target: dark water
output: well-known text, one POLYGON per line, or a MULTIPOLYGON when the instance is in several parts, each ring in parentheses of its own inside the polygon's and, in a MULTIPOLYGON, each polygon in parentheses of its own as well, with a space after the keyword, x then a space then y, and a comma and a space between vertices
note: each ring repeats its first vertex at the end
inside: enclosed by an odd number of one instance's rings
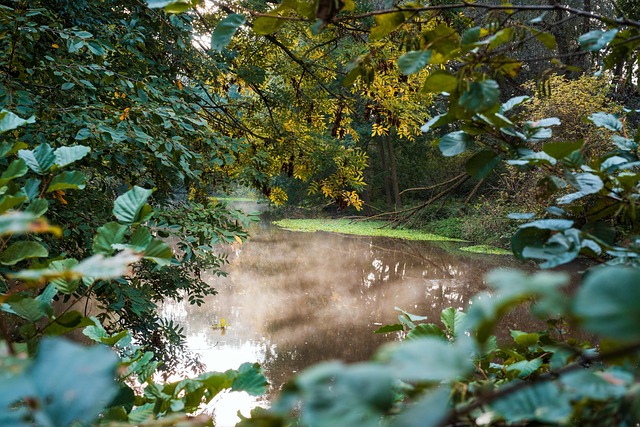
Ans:
MULTIPOLYGON (((428 316, 429 320, 438 324, 441 310, 448 307, 464 308, 473 294, 484 289, 483 276, 490 269, 507 267, 522 268, 522 264, 511 257, 468 254, 454 250, 460 244, 404 241, 394 239, 350 236, 320 232, 314 233, 291 232, 263 224, 255 228, 249 241, 231 248, 228 278, 211 277, 207 279, 218 289, 218 295, 208 299, 205 305, 198 307, 182 303, 166 303, 163 314, 183 323, 191 349, 201 354, 208 370, 219 371, 238 367, 242 362, 259 362, 264 368, 271 385, 270 395, 274 394, 286 380, 299 371, 317 362, 334 359, 352 362, 368 359, 382 343, 397 339, 397 335, 379 335, 372 332, 382 325, 397 322, 396 306, 411 313, 428 316), (225 330, 213 329, 223 318, 229 326, 225 330)), ((220 398, 210 409, 214 412, 219 426, 234 425, 239 408, 246 415, 253 406, 265 403, 268 398, 254 399, 245 394, 231 393, 220 398)), ((532 330, 532 321, 523 311, 508 318, 504 328, 532 330)))

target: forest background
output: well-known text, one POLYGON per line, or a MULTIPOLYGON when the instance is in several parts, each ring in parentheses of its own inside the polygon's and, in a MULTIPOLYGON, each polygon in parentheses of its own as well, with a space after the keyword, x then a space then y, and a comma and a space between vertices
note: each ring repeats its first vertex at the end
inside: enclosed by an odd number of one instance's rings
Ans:
POLYGON ((165 384, 161 376, 200 369, 196 357, 185 352, 180 327, 157 316, 158 305, 166 298, 187 299, 195 305, 214 292, 199 276, 205 270, 223 274, 224 256, 213 250, 217 245, 243 241, 250 218, 209 196, 243 186, 255 188, 275 203, 318 205, 321 196, 342 210, 354 209, 485 243, 509 244, 517 257, 535 259, 548 269, 585 255, 604 265, 585 276, 573 299, 567 299, 563 274, 500 272, 486 278, 496 293, 477 295, 467 313, 445 310, 440 324, 423 323, 407 312, 382 331, 405 331, 408 342, 382 350, 375 361, 351 366, 321 365, 295 379, 269 411, 257 411, 244 425, 488 425, 521 424, 634 425, 638 421, 637 352, 640 346, 637 261, 638 147, 638 47, 640 43, 640 10, 634 1, 521 2, 360 2, 333 0, 242 1, 203 5, 190 1, 6 1, 0 2, 1 137, 0 207, 2 376, 0 387, 0 425, 210 425, 207 416, 189 417, 224 388, 262 394, 267 384, 257 364, 165 384), (534 314, 550 321, 549 331, 513 331, 514 343, 498 345, 492 332, 501 317, 520 303, 533 301, 534 314), (598 346, 566 339, 562 331, 565 323, 601 336, 598 346), (85 348, 56 337, 79 332, 99 346, 85 348))

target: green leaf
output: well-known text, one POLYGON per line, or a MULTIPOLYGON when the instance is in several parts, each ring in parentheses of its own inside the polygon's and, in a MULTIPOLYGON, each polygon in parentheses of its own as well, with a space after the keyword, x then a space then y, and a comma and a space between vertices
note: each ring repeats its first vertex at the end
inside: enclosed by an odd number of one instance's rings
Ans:
POLYGON ((152 190, 148 190, 134 185, 134 188, 117 198, 114 203, 113 214, 118 220, 120 222, 126 225, 132 225, 141 221, 144 213, 143 209, 146 201, 152 193, 152 190))
POLYGON ((253 396, 259 396, 266 393, 268 383, 259 364, 255 363, 243 363, 238 369, 238 374, 231 386, 232 391, 244 391, 253 396))
POLYGON ((537 40, 541 42, 547 49, 552 50, 557 47, 557 42, 555 36, 549 32, 537 31, 534 30, 533 33, 537 40))
POLYGON ((404 329, 403 325, 399 323, 395 324, 385 325, 377 329, 374 333, 379 334, 383 334, 392 332, 403 331, 404 329))
POLYGON ((388 371, 372 364, 362 363, 346 366, 338 362, 330 362, 317 365, 305 371, 295 379, 295 385, 301 392, 303 396, 315 396, 319 400, 303 401, 300 408, 301 424, 327 427, 340 425, 344 426, 375 427, 379 426, 381 417, 392 405, 394 397, 392 390, 393 379, 388 371))
POLYGON ((640 307, 637 302, 640 301, 640 270, 617 266, 615 267, 600 267, 587 274, 578 292, 573 305, 573 310, 576 316, 581 319, 583 328, 588 331, 598 334, 609 339, 624 341, 640 341, 640 307))
POLYGON ((448 134, 439 139, 439 147, 443 155, 449 157, 457 155, 462 153, 469 149, 473 141, 472 137, 466 133, 462 131, 456 131, 448 134))
POLYGON ((584 50, 591 51, 598 51, 606 47, 615 37, 619 30, 616 28, 607 31, 597 30, 591 31, 582 35, 578 39, 579 43, 584 50))
POLYGON ((613 368, 603 372, 595 372, 591 370, 584 369, 577 371, 567 373, 559 379, 565 391, 577 400, 585 398, 603 401, 611 399, 622 399, 627 392, 627 387, 631 385, 634 381, 633 376, 627 371, 617 368, 613 368))
POLYGON ((574 223, 572 220, 558 219, 543 219, 520 225, 520 228, 530 228, 532 227, 544 230, 562 231, 568 229, 572 227, 574 223))
POLYGON ((638 144, 634 141, 623 137, 618 135, 613 135, 612 140, 613 143, 620 149, 627 151, 632 151, 637 149, 638 148, 638 144))
POLYGON ((69 311, 54 319, 43 331, 47 336, 56 336, 66 334, 76 329, 91 325, 92 321, 77 311, 69 311))
POLYGON ((425 67, 428 63, 431 56, 431 51, 427 50, 425 51, 410 51, 399 57, 397 62, 400 70, 403 74, 408 75, 413 74, 419 71, 425 67))
POLYGON ((10 308, 7 310, 4 305, 0 306, 5 311, 13 313, 26 320, 33 323, 37 322, 46 315, 41 302, 31 298, 19 296, 18 299, 8 301, 6 305, 10 308))
POLYGON ((242 15, 233 13, 235 14, 230 14, 220 21, 216 26, 211 37, 211 49, 220 52, 228 45, 239 27, 243 25, 246 21, 246 18, 242 15))
POLYGON ((457 337, 464 332, 463 329, 463 325, 466 317, 466 313, 459 311, 452 307, 450 307, 441 311, 441 320, 447 331, 452 337, 457 337))
POLYGON ((458 104, 465 109, 478 113, 491 109, 498 104, 500 92, 498 83, 493 80, 486 80, 478 82, 473 82, 469 84, 469 88, 464 92, 458 101, 458 104))
POLYGON ((196 5, 199 2, 195 0, 148 0, 147 3, 150 8, 163 8, 168 13, 182 13, 190 9, 196 5))
POLYGON ((465 375, 473 371, 473 365, 469 357, 469 348, 457 343, 451 344, 437 337, 423 337, 423 338, 404 342, 396 346, 394 351, 383 351, 381 358, 388 358, 388 363, 397 378, 406 381, 443 381, 465 375))
POLYGON ((422 90, 429 93, 454 92, 458 85, 458 81, 456 77, 450 73, 445 71, 439 70, 434 72, 430 73, 425 82, 422 90))
POLYGON ((409 331, 406 337, 407 340, 413 340, 420 339, 424 337, 436 337, 441 339, 446 340, 446 335, 443 330, 433 323, 427 324, 421 324, 417 325, 409 331))
POLYGON ((61 85, 61 90, 65 91, 68 90, 72 89, 75 85, 75 83, 70 82, 66 82, 61 85))
POLYGON ((51 182, 47 188, 47 193, 59 190, 72 189, 84 189, 86 185, 85 176, 82 172, 76 171, 65 171, 58 175, 53 178, 51 182))
POLYGON ((526 96, 517 96, 519 97, 514 97, 510 99, 506 102, 501 105, 499 112, 503 114, 522 104, 530 99, 530 97, 526 96))
POLYGON ((34 172, 40 175, 45 175, 54 164, 55 160, 55 155, 53 150, 47 143, 43 143, 34 150, 18 150, 18 156, 25 161, 28 167, 34 172))
MULTIPOLYGON (((67 295, 69 295, 76 291, 80 282, 80 279, 73 279, 57 278, 51 281, 51 282, 60 293, 67 295)), ((58 260, 54 261, 49 264, 49 269, 56 272, 62 273, 71 270, 78 265, 78 261, 75 259, 65 259, 63 260, 58 260)))
POLYGON ((558 204, 566 204, 574 201, 587 195, 597 193, 604 188, 604 184, 602 180, 599 176, 589 173, 582 173, 573 176, 574 179, 572 183, 578 190, 577 192, 571 193, 562 197, 557 200, 558 204))
POLYGON ((39 243, 32 241, 18 241, 9 246, 0 256, 0 262, 4 265, 14 265, 23 260, 33 258, 47 257, 48 253, 47 249, 39 243))
POLYGON ((584 140, 579 140, 574 142, 555 142, 545 143, 543 146, 543 151, 557 160, 561 160, 575 151, 581 149, 584 144, 584 140))
POLYGON ((466 163, 465 168, 468 174, 479 180, 485 178, 490 175, 496 165, 499 163, 500 159, 493 150, 483 150, 473 155, 466 163))
POLYGON ((54 153, 55 155, 55 164, 59 167, 63 167, 83 158, 91 151, 91 148, 86 146, 80 145, 74 146, 66 146, 57 148, 54 153))
POLYGON ((370 36, 370 40, 377 40, 382 38, 389 34, 405 22, 405 15, 401 12, 396 12, 387 14, 377 15, 375 17, 376 26, 371 29, 370 36))
POLYGON ((536 420, 545 423, 554 423, 563 424, 568 421, 572 411, 568 396, 560 392, 556 384, 549 382, 542 382, 540 383, 534 383, 530 386, 522 388, 511 393, 507 393, 503 398, 497 400, 491 404, 492 409, 497 413, 501 415, 510 423, 520 423, 530 420, 536 420))
POLYGON ((622 124, 615 114, 609 114, 602 112, 592 113, 587 119, 599 127, 603 127, 609 130, 616 131, 622 131, 622 124))
POLYGON ((38 198, 31 201, 25 210, 25 211, 33 214, 34 216, 39 217, 43 215, 47 211, 49 206, 49 202, 45 199, 38 198))
POLYGON ((28 169, 26 162, 22 159, 17 159, 12 161, 2 174, 0 177, 0 186, 3 186, 12 180, 19 177, 23 176, 27 173, 28 169))
POLYGON ((542 359, 537 358, 530 361, 525 360, 517 362, 507 366, 506 370, 509 372, 514 371, 518 371, 518 378, 525 378, 537 371, 543 364, 542 359))
POLYGON ((141 256, 127 251, 123 251, 112 257, 105 257, 100 254, 92 256, 81 261, 72 271, 83 276, 105 279, 114 279, 123 276, 127 271, 129 265, 140 260, 141 256))
POLYGON ((33 116, 28 119, 23 119, 11 112, 4 109, 0 111, 0 134, 13 130, 24 125, 29 124, 35 123, 35 117, 33 116))
POLYGON ((273 33, 285 24, 285 20, 274 17, 264 17, 264 16, 256 19, 253 24, 252 28, 255 33, 259 35, 268 35, 273 33))
POLYGON ((517 344, 521 346, 526 347, 532 346, 538 343, 540 335, 536 333, 527 333, 515 330, 511 330, 511 334, 517 344))
POLYGON ((93 241, 93 251, 96 253, 101 253, 107 255, 111 255, 115 249, 111 246, 114 244, 121 244, 124 240, 124 236, 127 230, 127 227, 116 222, 109 222, 98 229, 93 241))
MULTIPOLYGON (((11 384, 3 383, 0 387, 0 395, 4 395, 2 400, 16 402, 28 399, 34 404, 28 408, 41 425, 56 426, 67 426, 77 424, 85 425, 94 421, 102 409, 106 407, 117 392, 117 386, 114 378, 118 357, 106 347, 87 347, 59 339, 46 338, 41 341, 36 358, 27 371, 14 378, 27 387, 14 388, 11 384)), ((16 412, 25 417, 27 405, 19 408, 16 412)))
POLYGON ((146 259, 152 260, 157 264, 162 266, 171 264, 173 257, 173 253, 171 249, 167 244, 162 241, 158 239, 153 239, 145 249, 144 248, 143 257, 146 259))
POLYGON ((420 398, 405 409, 394 419, 391 425, 394 427, 434 427, 441 426, 443 422, 449 414, 451 409, 449 399, 452 391, 445 387, 440 387, 428 393, 420 398))

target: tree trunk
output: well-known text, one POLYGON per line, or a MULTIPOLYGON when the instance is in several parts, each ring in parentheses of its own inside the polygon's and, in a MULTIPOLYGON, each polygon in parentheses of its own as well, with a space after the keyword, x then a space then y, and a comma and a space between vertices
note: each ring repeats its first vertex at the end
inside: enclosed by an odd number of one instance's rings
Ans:
POLYGON ((402 208, 397 174, 395 153, 394 152, 393 144, 390 137, 388 136, 384 139, 386 139, 389 157, 389 169, 391 182, 391 186, 393 191, 393 196, 395 203, 395 209, 398 210, 402 208))
POLYGON ((384 174, 384 185, 386 200, 387 209, 390 211, 393 209, 393 203, 391 193, 391 186, 388 168, 387 167, 386 157, 385 150, 385 142, 381 137, 378 142, 379 146, 380 156, 382 169, 384 174))

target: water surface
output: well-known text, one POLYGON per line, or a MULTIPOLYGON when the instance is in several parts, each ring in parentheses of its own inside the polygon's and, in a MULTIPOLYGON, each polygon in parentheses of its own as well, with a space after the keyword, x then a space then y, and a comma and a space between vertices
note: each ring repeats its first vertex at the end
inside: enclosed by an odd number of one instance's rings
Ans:
MULTIPOLYGON (((470 254, 455 251, 456 243, 406 241, 394 239, 343 235, 323 232, 305 233, 288 231, 264 224, 255 227, 249 240, 230 249, 230 263, 227 267, 228 277, 207 277, 208 282, 217 289, 218 295, 209 297, 202 307, 168 301, 164 307, 164 315, 183 323, 190 349, 200 354, 209 371, 221 371, 237 368, 243 362, 259 362, 264 368, 271 385, 269 396, 257 399, 240 392, 224 395, 211 406, 219 426, 232 426, 238 419, 235 415, 240 408, 245 415, 257 404, 267 405, 267 400, 295 373, 317 362, 334 359, 352 362, 368 359, 381 344, 399 338, 393 334, 381 335, 372 333, 382 325, 397 322, 396 306, 411 313, 428 316, 429 320, 438 323, 441 310, 448 307, 464 308, 471 296, 484 288, 483 275, 489 270, 500 267, 523 267, 511 257, 470 254), (211 328, 223 320, 229 325, 223 330, 211 328)), ((517 314, 507 319, 506 329, 531 329, 529 317, 517 314)))

